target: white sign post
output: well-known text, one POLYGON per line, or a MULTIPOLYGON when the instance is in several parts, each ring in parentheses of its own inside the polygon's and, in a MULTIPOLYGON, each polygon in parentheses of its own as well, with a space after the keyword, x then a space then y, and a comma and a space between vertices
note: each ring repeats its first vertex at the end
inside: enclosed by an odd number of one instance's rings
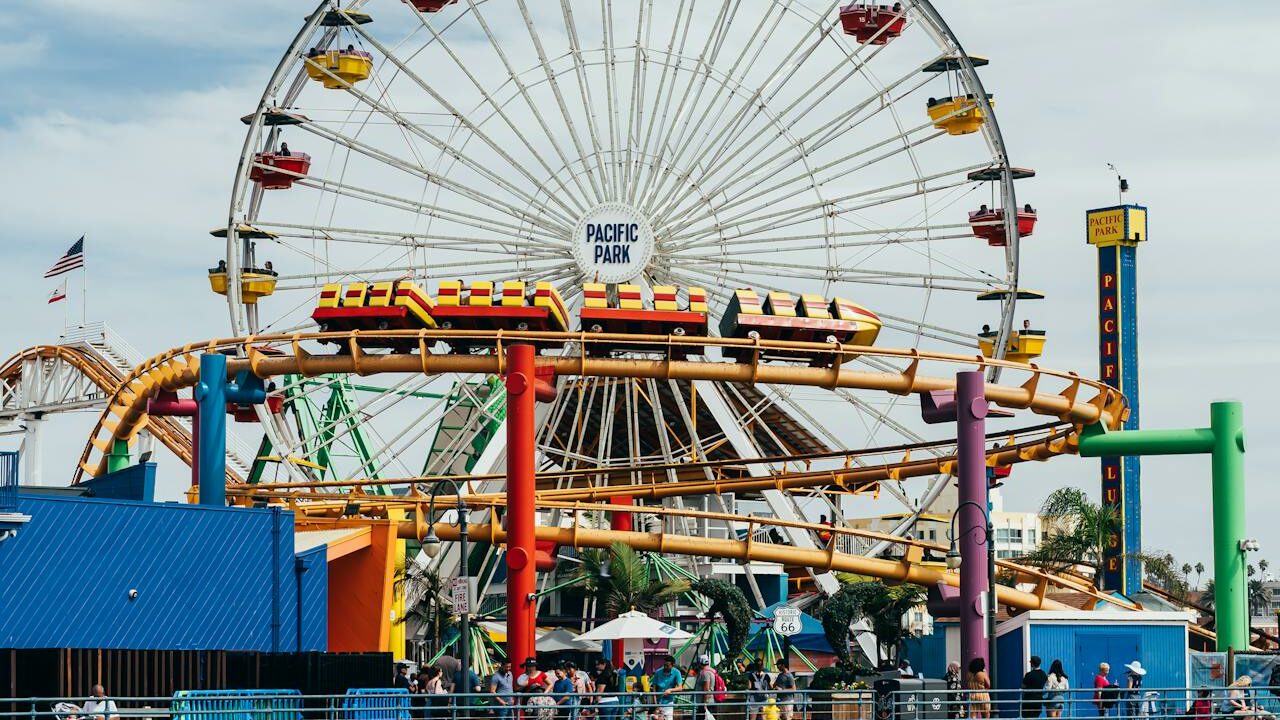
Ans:
POLYGON ((451 578, 451 598, 454 612, 459 614, 470 613, 469 600, 469 581, 466 577, 451 578))
POLYGON ((789 637, 798 634, 801 630, 802 626, 800 609, 792 606, 780 606, 774 609, 773 630, 783 637, 789 637))

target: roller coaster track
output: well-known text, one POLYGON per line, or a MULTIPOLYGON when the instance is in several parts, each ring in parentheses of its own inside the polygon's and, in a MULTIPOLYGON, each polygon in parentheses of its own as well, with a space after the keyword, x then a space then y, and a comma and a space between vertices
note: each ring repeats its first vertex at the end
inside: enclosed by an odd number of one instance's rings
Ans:
MULTIPOLYGON (((54 360, 65 364, 78 372, 93 385, 107 394, 107 410, 111 412, 112 404, 129 398, 126 393, 121 393, 121 384, 125 376, 112 362, 95 351, 75 346, 53 345, 38 345, 23 350, 7 359, 0 369, 0 396, 7 396, 15 391, 21 381, 24 368, 31 362, 54 360)), ((192 455, 192 442, 190 432, 173 417, 149 417, 137 430, 144 427, 161 443, 185 463, 190 464, 192 455)), ((95 441, 94 447, 100 452, 108 452, 111 440, 100 438, 95 441)), ((228 465, 227 482, 240 483, 243 478, 228 465)), ((133 440, 132 436, 123 439, 133 440)))
MULTIPOLYGON (((739 339, 564 333, 446 331, 437 330, 269 335, 213 340, 172 349, 141 364, 122 379, 83 452, 76 478, 103 471, 105 458, 92 462, 112 440, 128 440, 149 423, 147 400, 159 392, 192 386, 198 380, 200 352, 233 352, 228 374, 247 370, 262 378, 284 375, 474 372, 504 374, 504 345, 519 341, 561 346, 572 341, 583 353, 577 356, 539 356, 537 365, 564 376, 694 379, 876 390, 898 394, 954 390, 954 378, 921 374, 921 364, 973 369, 999 368, 1028 374, 1022 385, 986 384, 986 399, 1001 407, 1055 418, 1060 422, 1025 430, 1019 443, 1016 431, 1007 446, 988 452, 988 464, 1009 464, 1074 452, 1082 426, 1099 423, 1115 429, 1128 413, 1125 398, 1107 385, 1070 373, 982 357, 865 347, 739 339), (678 360, 680 346, 747 349, 749 361, 736 363, 678 360), (770 364, 765 359, 778 351, 822 353, 836 358, 831 368, 770 364), (907 363, 899 372, 849 370, 843 363, 860 355, 907 363), (464 339, 471 346, 488 345, 488 354, 453 354, 432 352, 442 342, 464 339), (656 357, 611 358, 603 347, 625 340, 629 347, 646 346, 656 357), (417 345, 417 352, 367 353, 362 343, 373 341, 417 345), (307 352, 302 343, 335 342, 341 351, 323 356, 307 352), (1056 393, 1040 391, 1044 380, 1058 384, 1056 393), (1083 388, 1093 397, 1079 399, 1083 388)), ((796 521, 648 506, 643 513, 735 521, 749 525, 744 540, 583 528, 575 521, 571 527, 537 527, 537 539, 571 547, 603 547, 621 541, 639 550, 766 562, 850 572, 922 584, 958 584, 958 574, 923 562, 924 552, 945 548, 913 539, 796 521), (755 541, 755 527, 789 527, 890 541, 907 549, 901 561, 836 552, 835 538, 823 549, 755 541)), ((908 447, 901 458, 836 470, 779 472, 765 478, 747 477, 609 487, 573 487, 539 492, 539 506, 572 514, 601 508, 592 502, 620 493, 646 498, 769 489, 798 489, 832 485, 855 490, 890 480, 955 471, 954 456, 911 459, 908 447)), ((427 535, 425 501, 417 485, 434 478, 411 478, 399 482, 414 483, 410 496, 370 498, 357 488, 344 496, 339 509, 332 493, 315 493, 330 482, 231 487, 232 498, 283 498, 299 512, 300 523, 335 523, 352 501, 360 503, 362 513, 396 505, 414 507, 413 519, 398 524, 401 537, 421 539, 427 535)), ((1001 560, 1000 565, 1036 587, 1034 592, 998 587, 999 600, 1016 609, 1066 608, 1045 595, 1049 586, 1064 587, 1122 607, 1137 607, 1092 589, 1088 583, 1001 560)), ((507 540, 496 513, 505 502, 500 493, 467 497, 479 507, 489 506, 491 522, 469 525, 472 537, 498 545, 507 540)), ((456 537, 458 528, 439 522, 434 529, 443 540, 456 537)), ((586 474, 608 474, 616 468, 603 468, 586 474)), ((641 471, 660 472, 656 464, 641 471)))
MULTIPOLYGON (((147 360, 123 378, 107 408, 102 413, 81 456, 75 479, 105 471, 105 451, 115 439, 131 440, 148 423, 147 400, 161 391, 193 386, 199 375, 199 353, 229 351, 244 355, 228 362, 228 373, 248 370, 260 377, 295 374, 457 373, 505 374, 503 345, 520 341, 559 346, 572 342, 583 352, 578 356, 539 356, 537 364, 559 375, 706 380, 876 390, 904 395, 916 392, 954 390, 954 378, 920 374, 921 363, 976 369, 999 368, 1029 373, 1021 386, 987 383, 986 398, 1000 407, 1054 417, 1077 427, 1100 422, 1115 429, 1127 413, 1125 397, 1105 384, 1069 373, 984 357, 829 344, 680 336, 610 335, 606 334, 424 330, 266 335, 214 340, 175 348, 147 360), (701 352, 704 347, 734 348, 748 353, 748 361, 735 363, 671 359, 685 351, 701 352), (769 363, 766 358, 777 352, 805 352, 832 356, 836 360, 831 367, 809 367, 769 363), (906 362, 906 368, 899 372, 844 369, 843 363, 859 356, 906 362), (416 344, 417 352, 368 354, 361 344, 370 342, 416 344), (451 340, 489 348, 489 354, 451 354, 432 351, 451 340), (623 342, 659 357, 609 357, 606 348, 623 342), (337 343, 341 352, 316 356, 302 347, 305 342, 337 343), (1040 384, 1047 379, 1064 387, 1053 393, 1040 392, 1040 384), (1088 400, 1078 399, 1082 388, 1094 394, 1088 400), (266 348, 284 352, 268 354, 266 348)), ((920 460, 868 471, 892 479, 950 471, 953 459, 920 460)), ((1031 459, 1043 459, 1074 450, 1074 433, 1023 451, 1031 459)))

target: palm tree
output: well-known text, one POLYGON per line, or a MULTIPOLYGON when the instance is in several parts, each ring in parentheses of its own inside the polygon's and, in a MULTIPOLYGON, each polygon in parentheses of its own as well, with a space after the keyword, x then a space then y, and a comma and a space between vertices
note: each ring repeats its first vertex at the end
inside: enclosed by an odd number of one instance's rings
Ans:
POLYGON ((1263 576, 1264 581, 1266 578, 1266 572, 1269 567, 1269 561, 1265 559, 1260 559, 1258 563, 1258 567, 1263 576))
POLYGON ((405 611, 397 622, 416 621, 417 628, 414 638, 415 643, 421 642, 417 638, 425 639, 428 653, 434 653, 440 640, 456 623, 452 611, 452 602, 437 569, 428 568, 410 560, 396 575, 394 581, 404 587, 405 611))
POLYGON ((1095 579, 1102 575, 1105 538, 1120 525, 1120 513, 1117 506, 1096 504, 1079 488, 1066 487, 1057 489, 1048 496, 1041 507, 1040 514, 1050 527, 1037 549, 1021 559, 1026 563, 1057 570, 1063 570, 1082 565, 1093 570, 1095 579))
POLYGON ((614 618, 624 612, 635 610, 647 614, 689 590, 689 582, 682 580, 658 580, 644 557, 629 546, 615 541, 607 550, 586 550, 581 553, 578 569, 569 582, 580 591, 598 600, 607 617, 614 618), (608 573, 603 572, 607 565, 608 573))
POLYGON ((1194 567, 1194 569, 1197 575, 1197 586, 1200 586, 1200 584, 1205 567, 1202 562, 1197 562, 1194 567))

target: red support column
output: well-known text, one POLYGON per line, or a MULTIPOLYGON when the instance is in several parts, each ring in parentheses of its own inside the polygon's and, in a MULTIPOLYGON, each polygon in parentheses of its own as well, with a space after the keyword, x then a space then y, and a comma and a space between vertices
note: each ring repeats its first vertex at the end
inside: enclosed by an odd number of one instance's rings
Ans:
MULTIPOLYGON (((610 526, 611 530, 628 531, 633 531, 633 516, 631 512, 612 511, 610 515, 610 526)), ((624 640, 613 640, 611 646, 612 661, 615 668, 621 668, 624 651, 624 640)), ((633 506, 633 496, 615 496, 609 498, 609 504, 623 506, 633 506)))
POLYGON ((535 347, 527 344, 512 344, 506 349, 507 431, 507 506, 506 518, 508 537, 506 557, 507 567, 507 656, 517 665, 535 653, 536 604, 530 599, 535 590, 535 413, 535 347))

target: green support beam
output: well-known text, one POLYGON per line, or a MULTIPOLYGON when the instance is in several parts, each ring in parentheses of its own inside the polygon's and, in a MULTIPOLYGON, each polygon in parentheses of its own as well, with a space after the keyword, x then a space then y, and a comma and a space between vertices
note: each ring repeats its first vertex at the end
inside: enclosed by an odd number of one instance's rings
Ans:
POLYGON ((1245 650, 1249 647, 1249 616, 1244 552, 1240 544, 1245 532, 1244 440, 1242 403, 1225 401, 1212 403, 1210 407, 1210 427, 1178 430, 1144 430, 1108 431, 1100 425, 1088 427, 1080 438, 1079 451, 1082 457, 1101 457, 1190 454, 1210 454, 1212 466, 1212 493, 1214 536, 1214 569, 1217 648, 1221 652, 1228 649, 1245 650))

